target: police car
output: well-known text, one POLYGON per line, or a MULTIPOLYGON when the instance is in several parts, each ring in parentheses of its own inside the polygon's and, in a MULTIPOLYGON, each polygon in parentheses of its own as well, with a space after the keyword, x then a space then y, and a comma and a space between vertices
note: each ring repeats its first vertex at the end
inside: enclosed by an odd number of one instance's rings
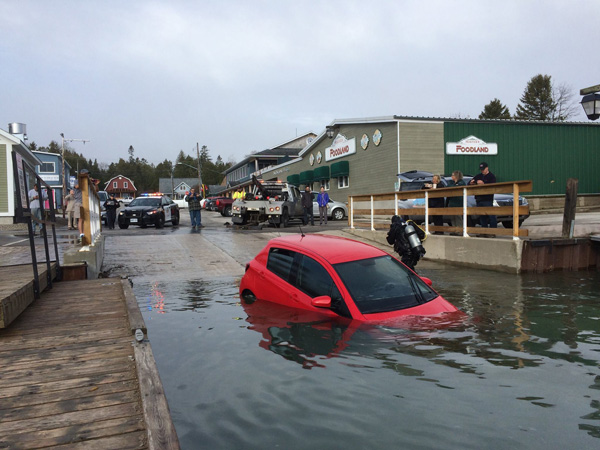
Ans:
POLYGON ((175 226, 179 224, 180 216, 179 206, 167 196, 161 193, 153 193, 151 194, 143 194, 135 199, 126 207, 121 209, 118 216, 118 224, 120 229, 126 229, 131 225, 138 225, 143 228, 149 225, 154 225, 158 228, 162 228, 166 222, 170 222, 175 226))

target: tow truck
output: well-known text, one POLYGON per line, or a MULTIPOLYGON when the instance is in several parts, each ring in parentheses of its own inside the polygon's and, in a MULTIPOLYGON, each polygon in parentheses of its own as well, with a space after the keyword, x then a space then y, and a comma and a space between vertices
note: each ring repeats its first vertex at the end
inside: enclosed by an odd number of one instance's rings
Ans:
POLYGON ((247 194, 245 198, 236 200, 232 206, 232 223, 239 225, 257 225, 264 222, 275 225, 277 227, 287 227, 292 219, 302 219, 303 215, 303 209, 301 203, 301 195, 300 190, 296 186, 280 181, 269 181, 259 180, 253 175, 252 177, 253 189, 252 193, 247 194))

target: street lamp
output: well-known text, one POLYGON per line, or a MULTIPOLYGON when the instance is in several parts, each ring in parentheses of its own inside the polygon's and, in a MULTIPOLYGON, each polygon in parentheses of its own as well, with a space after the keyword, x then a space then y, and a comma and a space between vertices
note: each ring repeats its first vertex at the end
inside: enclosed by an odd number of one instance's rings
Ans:
POLYGON ((584 96, 581 102, 583 108, 589 120, 597 120, 600 116, 600 94, 598 93, 600 90, 600 85, 596 85, 591 87, 580 90, 580 95, 584 96))
POLYGON ((61 200, 63 213, 63 219, 65 216, 65 210, 64 199, 66 192, 65 166, 64 147, 64 142, 84 142, 82 143, 90 142, 90 140, 80 139, 67 139, 64 137, 64 133, 60 133, 62 141, 61 147, 62 169, 62 196, 61 200))
POLYGON ((332 139, 335 135, 338 130, 339 130, 339 126, 326 126, 326 134, 329 139, 332 139))
POLYGON ((186 163, 180 162, 176 163, 179 164, 184 165, 188 167, 189 167, 198 171, 199 186, 198 191, 201 192, 202 192, 202 185, 201 172, 199 167, 196 167, 186 163))

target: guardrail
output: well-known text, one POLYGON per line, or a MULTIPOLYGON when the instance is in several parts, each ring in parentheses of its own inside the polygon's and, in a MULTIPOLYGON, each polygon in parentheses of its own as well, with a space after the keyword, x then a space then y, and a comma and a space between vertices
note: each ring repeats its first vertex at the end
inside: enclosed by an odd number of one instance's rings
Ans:
POLYGON ((514 181, 483 185, 474 185, 423 190, 392 192, 393 193, 355 195, 348 197, 349 211, 348 219, 350 228, 389 229, 391 215, 397 215, 405 217, 424 216, 425 230, 428 235, 431 231, 461 233, 465 238, 472 234, 505 235, 517 239, 528 235, 528 230, 519 229, 519 216, 529 214, 529 205, 519 205, 519 196, 521 192, 530 192, 532 188, 532 181, 514 181), (474 195, 499 194, 511 193, 513 197, 513 206, 483 207, 468 207, 467 196, 474 195), (507 215, 512 216, 513 228, 485 228, 469 226, 468 216, 481 216, 492 215, 496 216, 507 215), (429 224, 429 218, 434 215, 457 216, 463 215, 463 227, 441 226, 433 226, 429 224), (463 197, 463 207, 429 208, 428 203, 429 198, 447 198, 450 197, 463 197), (424 199, 423 207, 399 208, 398 201, 405 199, 424 199), (392 201, 394 208, 389 208, 392 201))
POLYGON ((34 296, 37 300, 41 295, 38 270, 38 266, 33 223, 40 225, 40 232, 43 239, 45 255, 45 261, 47 268, 47 287, 52 288, 52 276, 50 251, 48 239, 48 229, 47 225, 51 225, 54 251, 54 261, 57 265, 57 269, 60 277, 60 266, 56 232, 56 212, 54 206, 54 194, 52 189, 19 154, 13 151, 12 155, 15 186, 15 222, 20 223, 27 223, 34 279, 34 296), (35 216, 30 205, 29 193, 35 183, 38 187, 40 218, 35 216))

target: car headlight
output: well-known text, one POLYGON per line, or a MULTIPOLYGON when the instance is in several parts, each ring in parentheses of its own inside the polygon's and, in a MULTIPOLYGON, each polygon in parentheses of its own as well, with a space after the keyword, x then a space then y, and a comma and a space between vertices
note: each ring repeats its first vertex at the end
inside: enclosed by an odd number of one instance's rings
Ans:
POLYGON ((119 214, 121 216, 125 215, 124 214, 124 212, 120 211, 119 214))
POLYGON ((155 210, 150 210, 152 211, 148 211, 147 214, 150 215, 156 214, 158 212, 155 210))

